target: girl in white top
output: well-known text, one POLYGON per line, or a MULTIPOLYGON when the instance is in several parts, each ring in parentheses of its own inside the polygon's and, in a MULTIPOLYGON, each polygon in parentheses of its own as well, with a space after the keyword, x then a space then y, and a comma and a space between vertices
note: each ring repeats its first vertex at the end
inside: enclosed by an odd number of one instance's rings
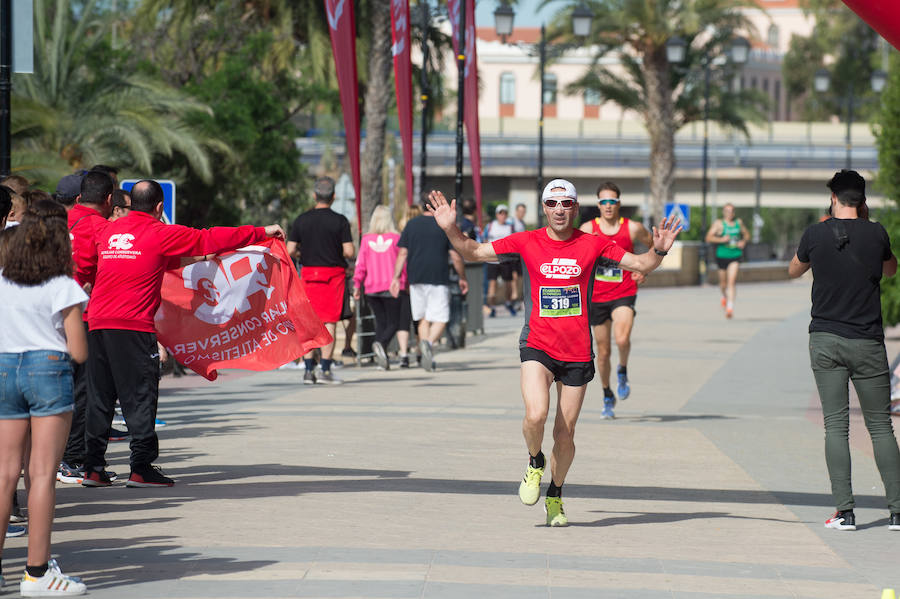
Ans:
MULTIPOLYGON (((84 594, 86 587, 80 580, 62 574, 50 553, 50 534, 55 504, 56 473, 68 435, 73 406, 72 372, 71 361, 84 362, 87 357, 87 345, 82 320, 82 306, 88 297, 72 278, 71 246, 64 207, 44 199, 27 212, 18 227, 4 233, 4 246, 0 256, 0 418, 0 522, 8 522, 13 495, 25 456, 25 474, 28 491, 29 536, 26 569, 20 584, 20 593, 24 596, 84 594)), ((0 537, 0 552, 4 542, 0 537)))

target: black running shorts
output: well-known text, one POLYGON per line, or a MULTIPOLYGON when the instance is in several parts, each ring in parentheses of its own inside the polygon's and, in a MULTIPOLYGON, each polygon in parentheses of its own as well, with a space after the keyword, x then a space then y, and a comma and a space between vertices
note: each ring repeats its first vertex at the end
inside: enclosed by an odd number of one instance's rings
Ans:
POLYGON ((490 281, 499 278, 506 282, 513 281, 514 263, 510 261, 505 261, 495 264, 487 263, 485 266, 488 280, 490 281))
POLYGON ((623 306, 629 307, 636 314, 635 304, 636 302, 636 295, 616 299, 608 302, 591 303, 589 311, 589 322, 590 326, 595 326, 604 324, 607 320, 611 320, 612 312, 617 308, 623 306))
POLYGON ((718 269, 723 271, 727 269, 730 264, 734 262, 741 263, 741 257, 735 258, 722 258, 716 257, 715 259, 718 269))
POLYGON ((537 361, 549 370, 554 375, 554 381, 558 381, 567 386, 577 387, 584 386, 594 378, 595 370, 593 361, 585 362, 565 362, 554 359, 541 350, 523 346, 520 350, 520 362, 537 361))

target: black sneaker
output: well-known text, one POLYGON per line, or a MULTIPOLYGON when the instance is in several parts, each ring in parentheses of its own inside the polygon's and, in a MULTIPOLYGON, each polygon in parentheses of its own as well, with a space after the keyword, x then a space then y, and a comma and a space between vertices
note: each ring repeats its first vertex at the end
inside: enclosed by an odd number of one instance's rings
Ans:
POLYGON ((106 471, 97 471, 92 469, 89 471, 86 470, 81 485, 87 487, 106 487, 111 486, 112 482, 111 479, 106 471))
POLYGON ((110 428, 108 438, 110 442, 120 441, 124 441, 130 439, 130 432, 112 428, 110 428))
POLYGON ((164 475, 161 469, 156 466, 150 465, 133 468, 130 476, 126 484, 127 487, 137 487, 141 488, 158 487, 170 487, 176 484, 174 480, 164 475))
POLYGON ((399 367, 408 369, 410 366, 409 356, 408 355, 406 356, 401 356, 400 359, 399 367))
POLYGON ((316 377, 312 370, 306 370, 303 379, 303 384, 308 385, 312 385, 316 383, 316 377))
POLYGON ((830 518, 825 523, 825 527, 840 530, 856 530, 854 510, 845 510, 843 511, 838 511, 830 518))
POLYGON ((889 521, 889 527, 888 525, 889 530, 895 530, 900 531, 900 513, 891 513, 889 521))
POLYGON ((347 358, 355 359, 357 354, 353 349, 349 348, 346 348, 342 350, 341 356, 347 358))

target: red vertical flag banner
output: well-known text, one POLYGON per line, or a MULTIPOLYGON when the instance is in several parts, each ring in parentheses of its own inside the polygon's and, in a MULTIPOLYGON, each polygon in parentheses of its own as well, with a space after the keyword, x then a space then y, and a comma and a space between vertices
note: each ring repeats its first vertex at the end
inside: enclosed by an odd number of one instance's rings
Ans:
POLYGON ((459 54, 459 12, 462 2, 466 2, 465 62, 464 85, 465 105, 464 122, 468 140, 471 168, 471 173, 478 214, 479 224, 482 224, 482 200, 481 177, 480 137, 478 111, 478 82, 476 42, 475 7, 475 0, 448 0, 448 9, 452 26, 452 39, 455 53, 459 54))
POLYGON ((261 243, 217 256, 213 259, 166 272, 162 289, 162 301, 155 318, 158 339, 175 359, 207 379, 215 380, 218 368, 237 368, 251 370, 270 370, 301 357, 310 350, 328 344, 332 338, 308 301, 283 241, 269 239, 261 243))
POLYGON ((412 134, 413 124, 412 101, 412 76, 411 65, 409 0, 391 0, 392 44, 392 53, 394 65, 396 98, 399 125, 401 137, 408 205, 412 205, 414 201, 413 160, 413 143, 412 134))
POLYGON ((324 0, 328 20, 345 128, 347 153, 350 163, 356 198, 357 226, 361 235, 361 184, 359 148, 360 144, 360 123, 358 99, 358 80, 355 47, 355 23, 353 9, 353 0, 324 0))
POLYGON ((845 4, 896 48, 900 50, 900 10, 895 2, 880 0, 843 0, 845 4))

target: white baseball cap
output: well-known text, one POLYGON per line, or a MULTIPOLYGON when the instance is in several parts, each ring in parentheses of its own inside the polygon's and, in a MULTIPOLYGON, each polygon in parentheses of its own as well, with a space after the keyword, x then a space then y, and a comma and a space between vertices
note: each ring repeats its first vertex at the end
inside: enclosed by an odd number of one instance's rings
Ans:
POLYGON ((577 201, 577 194, 574 185, 566 179, 554 179, 547 184, 542 193, 542 202, 547 199, 566 198, 572 199, 577 201), (562 191, 555 189, 556 188, 562 188, 562 191))
POLYGON ((501 204, 497 206, 495 210, 495 214, 499 214, 500 212, 504 212, 508 213, 509 211, 507 205, 503 204, 501 204))

